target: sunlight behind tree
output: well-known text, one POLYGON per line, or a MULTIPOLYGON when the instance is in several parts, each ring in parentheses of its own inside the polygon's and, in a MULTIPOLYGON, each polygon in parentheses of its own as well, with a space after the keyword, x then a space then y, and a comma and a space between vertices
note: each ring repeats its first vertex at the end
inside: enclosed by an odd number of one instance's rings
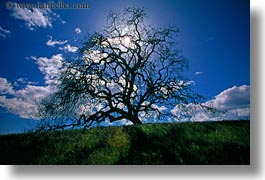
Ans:
POLYGON ((50 97, 44 100, 40 108, 44 119, 40 129, 54 129, 77 128, 83 127, 87 128, 95 124, 107 121, 111 123, 116 121, 127 120, 134 124, 141 124, 144 119, 152 117, 161 120, 168 118, 173 118, 172 110, 177 104, 182 105, 191 103, 198 104, 201 97, 191 90, 191 81, 187 80, 183 75, 187 67, 188 63, 187 59, 181 55, 177 47, 176 42, 179 30, 175 27, 158 28, 145 24, 145 18, 146 14, 144 9, 131 7, 125 9, 121 12, 110 12, 102 32, 91 35, 85 40, 78 57, 64 64, 65 71, 61 75, 58 91, 50 97))

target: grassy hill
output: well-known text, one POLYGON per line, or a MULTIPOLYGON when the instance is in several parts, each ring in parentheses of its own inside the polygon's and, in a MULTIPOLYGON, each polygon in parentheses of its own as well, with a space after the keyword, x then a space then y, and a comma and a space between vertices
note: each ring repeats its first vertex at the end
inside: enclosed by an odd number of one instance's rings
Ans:
POLYGON ((0 136, 0 164, 250 164, 250 121, 223 121, 222 122, 180 123, 154 124, 149 124, 133 126, 115 127, 97 127, 89 130, 81 129, 82 130, 56 131, 45 133, 35 133, 8 135, 0 136))

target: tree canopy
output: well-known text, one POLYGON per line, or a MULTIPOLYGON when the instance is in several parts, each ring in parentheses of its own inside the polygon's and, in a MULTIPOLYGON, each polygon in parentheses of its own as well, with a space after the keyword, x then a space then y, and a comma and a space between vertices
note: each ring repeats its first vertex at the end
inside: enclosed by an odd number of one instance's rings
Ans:
POLYGON ((199 96, 191 90, 191 82, 184 77, 184 73, 188 66, 188 62, 177 47, 177 40, 179 31, 177 27, 171 26, 163 28, 153 26, 146 24, 146 11, 141 8, 129 7, 120 12, 110 12, 107 18, 107 22, 101 31, 88 36, 84 41, 82 48, 79 49, 79 54, 75 59, 65 62, 57 92, 44 100, 40 107, 43 117, 47 120, 43 129, 60 129, 80 127, 88 128, 94 123, 98 123, 106 121, 112 122, 126 119, 135 124, 141 124, 144 119, 149 118, 154 118, 162 120, 174 116, 171 111, 176 105, 194 103, 198 103, 199 96))

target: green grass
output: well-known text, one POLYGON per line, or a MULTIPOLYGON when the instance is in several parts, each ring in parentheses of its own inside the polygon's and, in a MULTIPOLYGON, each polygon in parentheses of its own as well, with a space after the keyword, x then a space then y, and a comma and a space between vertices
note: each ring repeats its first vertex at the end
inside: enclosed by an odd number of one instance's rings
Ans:
POLYGON ((79 130, 57 131, 42 133, 32 133, 0 136, 0 164, 250 164, 250 126, 249 121, 221 121, 223 122, 183 123, 149 124, 133 126, 115 127, 98 127, 87 130, 83 129, 79 130))

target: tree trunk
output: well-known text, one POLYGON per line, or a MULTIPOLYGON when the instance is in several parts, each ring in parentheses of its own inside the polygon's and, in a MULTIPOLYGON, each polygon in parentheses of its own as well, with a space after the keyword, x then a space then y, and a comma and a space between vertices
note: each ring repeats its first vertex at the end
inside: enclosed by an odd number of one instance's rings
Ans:
POLYGON ((137 117, 135 117, 130 121, 134 123, 132 124, 142 124, 141 120, 137 117))

